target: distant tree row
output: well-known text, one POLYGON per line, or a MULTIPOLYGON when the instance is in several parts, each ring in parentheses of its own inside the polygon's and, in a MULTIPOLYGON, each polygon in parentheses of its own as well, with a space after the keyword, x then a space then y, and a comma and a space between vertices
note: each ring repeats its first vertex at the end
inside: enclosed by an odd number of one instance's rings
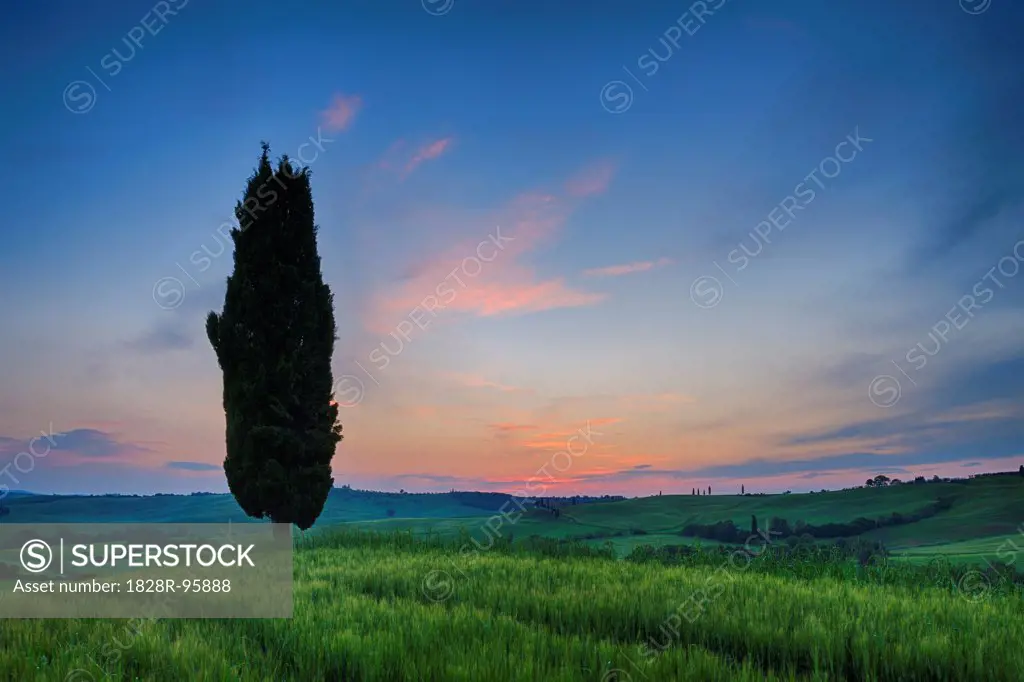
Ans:
MULTIPOLYGON (((852 537, 879 528, 914 523, 930 517, 950 508, 952 504, 952 498, 943 497, 915 512, 905 514, 895 511, 891 515, 872 519, 861 517, 847 523, 829 523, 814 525, 799 521, 792 525, 785 519, 780 517, 773 517, 769 520, 768 534, 779 537, 800 536, 806 535, 814 539, 852 537)), ((719 521, 713 524, 688 524, 680 531, 680 535, 714 540, 726 543, 744 543, 752 536, 759 534, 757 517, 752 515, 750 531, 738 528, 732 520, 719 521)))
MULTIPOLYGON (((880 474, 868 479, 864 482, 866 487, 883 487, 897 485, 904 483, 900 478, 890 478, 884 475, 880 474)), ((965 483, 970 479, 966 478, 959 478, 941 477, 934 474, 930 480, 923 476, 916 476, 913 480, 913 484, 936 483, 942 482, 947 483, 965 483)), ((970 478, 1012 475, 1012 472, 994 472, 992 473, 974 474, 970 478)), ((1021 477, 1024 477, 1024 465, 1021 465, 1018 472, 1021 477)))
MULTIPOLYGON (((868 479, 864 482, 866 487, 885 487, 893 485, 899 485, 904 483, 900 478, 890 478, 884 475, 880 474, 868 479)), ((919 484, 926 483, 929 481, 923 476, 916 476, 912 483, 919 484)), ((932 477, 931 482, 949 482, 950 478, 941 478, 936 475, 932 477)))

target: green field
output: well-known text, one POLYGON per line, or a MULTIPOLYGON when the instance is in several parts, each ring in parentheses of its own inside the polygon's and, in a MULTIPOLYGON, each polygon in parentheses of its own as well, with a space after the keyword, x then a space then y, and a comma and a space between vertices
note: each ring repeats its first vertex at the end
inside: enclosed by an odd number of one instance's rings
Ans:
POLYGON ((0 669, 9 680, 322 680, 487 680, 616 682, 650 680, 948 680, 1018 681, 1024 664, 1022 594, 991 594, 978 601, 932 586, 883 586, 828 579, 796 580, 760 572, 758 565, 670 567, 585 556, 544 557, 498 549, 465 557, 450 546, 402 537, 347 534, 306 538, 296 555, 296 608, 294 620, 142 621, 8 621, 0 634, 0 669))
MULTIPOLYGON (((813 494, 757 496, 669 496, 565 506, 558 515, 540 508, 523 512, 505 496, 480 494, 404 495, 334 491, 317 529, 297 537, 293 620, 62 620, 8 621, 0 632, 0 678, 12 680, 288 680, 535 680, 613 682, 677 680, 875 680, 1021 680, 1024 667, 1024 577, 988 572, 984 565, 1001 562, 1020 569, 1019 552, 1024 549, 1024 478, 1017 475, 813 494), (920 521, 871 530, 860 539, 884 540, 893 557, 839 556, 829 539, 789 548, 781 541, 754 558, 730 544, 679 535, 685 525, 730 520, 743 528, 752 515, 821 524, 912 513, 942 497, 952 504, 920 521)), ((203 521, 247 520, 228 495, 147 497, 10 497, 4 522, 203 521)))
MULTIPOLYGON (((972 563, 981 563, 1007 560, 1024 551, 1024 529, 1023 531, 1011 535, 995 536, 936 545, 912 547, 901 551, 899 555, 915 561, 930 560, 936 557, 943 557, 953 562, 972 563)), ((1020 557, 1024 560, 1024 553, 1020 557)))
MULTIPOLYGON (((915 523, 881 528, 864 533, 865 538, 882 541, 892 553, 918 561, 944 556, 959 561, 983 561, 987 557, 994 558, 1003 541, 1016 535, 1024 549, 1024 477, 1013 474, 946 483, 908 484, 878 489, 866 488, 810 494, 774 495, 669 495, 563 507, 558 517, 541 510, 523 512, 507 495, 483 493, 401 494, 334 489, 315 528, 331 528, 340 524, 379 531, 402 530, 453 537, 465 529, 485 544, 489 535, 577 539, 596 547, 609 542, 622 556, 640 544, 692 544, 696 538, 680 537, 679 532, 687 523, 711 523, 730 519, 741 528, 749 528, 751 515, 756 515, 763 526, 771 516, 814 524, 849 522, 858 517, 879 518, 896 512, 909 514, 942 497, 952 499, 952 508, 915 523)), ((230 495, 134 497, 13 496, 5 502, 12 512, 1 521, 17 523, 74 522, 250 522, 230 495)), ((702 545, 717 544, 704 538, 702 545)))
MULTIPOLYGON (((678 535, 686 524, 732 520, 738 527, 747 528, 754 514, 763 526, 771 516, 814 524, 849 522, 858 517, 877 518, 897 512, 909 514, 943 497, 953 500, 951 508, 921 521, 869 531, 862 537, 883 542, 895 555, 905 555, 919 560, 946 556, 960 560, 983 562, 986 557, 994 561, 1001 544, 1016 535, 1019 547, 1024 550, 1024 478, 1017 475, 972 478, 963 482, 911 484, 878 489, 865 488, 809 494, 750 496, 661 496, 565 507, 558 518, 542 510, 520 513, 515 505, 506 506, 507 517, 495 514, 472 518, 447 519, 431 518, 371 520, 353 523, 357 528, 379 530, 408 530, 423 534, 430 532, 450 537, 465 528, 483 543, 489 535, 514 535, 517 539, 533 535, 561 539, 577 539, 598 547, 609 541, 622 555, 640 544, 693 544, 697 539, 678 535), (496 519, 487 531, 489 519, 496 519)), ((703 546, 716 544, 713 540, 701 539, 703 546)))

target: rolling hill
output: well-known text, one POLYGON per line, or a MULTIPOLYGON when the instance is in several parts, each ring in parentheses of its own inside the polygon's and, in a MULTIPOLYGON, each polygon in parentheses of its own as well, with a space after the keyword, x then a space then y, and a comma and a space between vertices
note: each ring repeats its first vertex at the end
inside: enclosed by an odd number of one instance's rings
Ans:
MULTIPOLYGON (((610 542, 621 554, 640 544, 682 544, 694 542, 694 538, 680 535, 686 525, 732 521, 740 530, 749 528, 753 514, 763 529, 772 517, 815 525, 830 523, 847 524, 859 518, 874 519, 913 514, 944 498, 950 506, 918 521, 874 528, 861 534, 866 538, 883 541, 889 549, 918 559, 942 554, 969 560, 995 554, 1000 544, 1015 536, 1024 547, 1024 479, 1015 472, 947 482, 933 482, 804 494, 690 495, 669 495, 562 506, 557 514, 541 508, 522 511, 509 495, 500 493, 460 492, 424 494, 376 492, 334 488, 314 530, 345 524, 378 531, 398 530, 452 536, 466 531, 483 543, 489 535, 573 539, 596 545, 610 542)), ((11 513, 3 517, 3 523, 118 522, 252 522, 229 494, 196 494, 190 495, 104 496, 16 495, 4 501, 11 513)))

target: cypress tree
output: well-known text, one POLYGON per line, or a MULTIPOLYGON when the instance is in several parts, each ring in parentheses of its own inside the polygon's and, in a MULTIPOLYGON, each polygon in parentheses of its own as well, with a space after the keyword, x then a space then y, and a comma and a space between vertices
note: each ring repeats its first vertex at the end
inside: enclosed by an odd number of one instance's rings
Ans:
POLYGON ((330 464, 341 435, 337 404, 333 402, 331 361, 336 337, 332 292, 323 281, 318 253, 309 168, 295 168, 285 155, 274 170, 269 160, 269 146, 264 142, 257 168, 248 181, 244 201, 236 203, 235 214, 240 226, 231 231, 234 247, 234 271, 228 276, 223 313, 209 312, 205 327, 223 375, 223 405, 226 417, 226 454, 224 468, 230 491, 248 516, 309 528, 319 516, 333 483, 330 464))

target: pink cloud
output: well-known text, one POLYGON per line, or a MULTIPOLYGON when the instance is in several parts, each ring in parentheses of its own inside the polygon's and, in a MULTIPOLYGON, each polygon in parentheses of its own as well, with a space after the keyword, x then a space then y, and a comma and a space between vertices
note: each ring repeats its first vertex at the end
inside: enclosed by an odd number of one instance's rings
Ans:
MULTIPOLYGON (((537 424, 522 424, 515 422, 503 422, 495 424, 489 424, 488 428, 495 432, 495 437, 504 440, 508 446, 514 449, 524 448, 530 450, 564 450, 569 442, 578 440, 592 428, 619 423, 624 419, 614 417, 587 419, 583 426, 575 429, 558 428, 565 425, 537 420, 537 424)), ((606 449, 614 447, 610 444, 604 443, 596 444, 591 442, 587 445, 587 450, 606 449)))
POLYGON ((585 270, 583 274, 589 277, 605 277, 620 276, 633 273, 647 271, 673 263, 669 258, 661 258, 656 261, 645 261, 601 267, 585 270))
POLYGON ((602 161, 582 171, 566 182, 565 189, 566 193, 573 197, 581 198, 604 193, 610 184, 615 172, 615 165, 608 161, 602 161))
POLYGON ((520 446, 525 448, 547 450, 554 450, 565 449, 567 440, 563 439, 549 440, 540 439, 520 443, 520 446))
POLYGON ((321 112, 321 118, 325 127, 331 131, 343 131, 349 127, 362 106, 362 98, 357 95, 348 96, 341 94, 335 94, 331 106, 321 112))
POLYGON ((467 295, 462 297, 462 303, 455 308, 475 312, 481 316, 490 316, 513 312, 527 313, 536 312, 559 308, 585 306, 598 303, 607 298, 605 294, 592 293, 576 291, 567 287, 561 277, 550 280, 528 284, 524 283, 499 282, 472 290, 467 289, 467 295))
POLYGON ((422 404, 416 404, 400 409, 399 412, 415 418, 426 419, 434 419, 438 417, 439 413, 439 409, 436 405, 422 404))
POLYGON ((370 300, 366 323, 370 331, 387 334, 416 309, 418 318, 432 320, 443 313, 460 312, 483 317, 516 313, 521 314, 561 308, 594 305, 606 299, 606 294, 583 291, 570 287, 562 277, 539 278, 533 269, 521 262, 524 257, 552 239, 576 208, 573 201, 548 194, 533 192, 519 195, 500 210, 486 217, 476 236, 407 267, 406 276, 400 284, 378 293, 370 300))
POLYGON ((400 155, 403 149, 407 144, 406 140, 400 138, 391 144, 385 152, 382 158, 376 163, 375 168, 382 170, 395 170, 395 158, 400 155))
POLYGON ((437 159, 451 150, 455 139, 450 136, 429 141, 414 149, 410 149, 408 142, 404 139, 397 140, 389 146, 379 161, 374 165, 377 170, 396 172, 402 180, 426 161, 437 159))
POLYGON ((469 388, 489 388, 498 390, 504 392, 533 392, 529 389, 501 384, 496 382, 490 381, 481 376, 473 374, 455 374, 450 377, 461 386, 469 388))
POLYGON ((529 431, 536 430, 537 426, 529 424, 505 423, 497 423, 493 424, 489 424, 488 427, 499 432, 524 431, 529 431))
POLYGON ((602 418, 590 420, 589 423, 596 426, 604 425, 608 425, 618 423, 620 423, 624 420, 620 418, 611 417, 613 418, 602 418))
POLYGON ((450 137, 445 137, 431 142, 416 150, 413 155, 406 164, 404 170, 404 174, 407 175, 425 161, 435 159, 443 155, 449 149, 454 139, 450 137))

